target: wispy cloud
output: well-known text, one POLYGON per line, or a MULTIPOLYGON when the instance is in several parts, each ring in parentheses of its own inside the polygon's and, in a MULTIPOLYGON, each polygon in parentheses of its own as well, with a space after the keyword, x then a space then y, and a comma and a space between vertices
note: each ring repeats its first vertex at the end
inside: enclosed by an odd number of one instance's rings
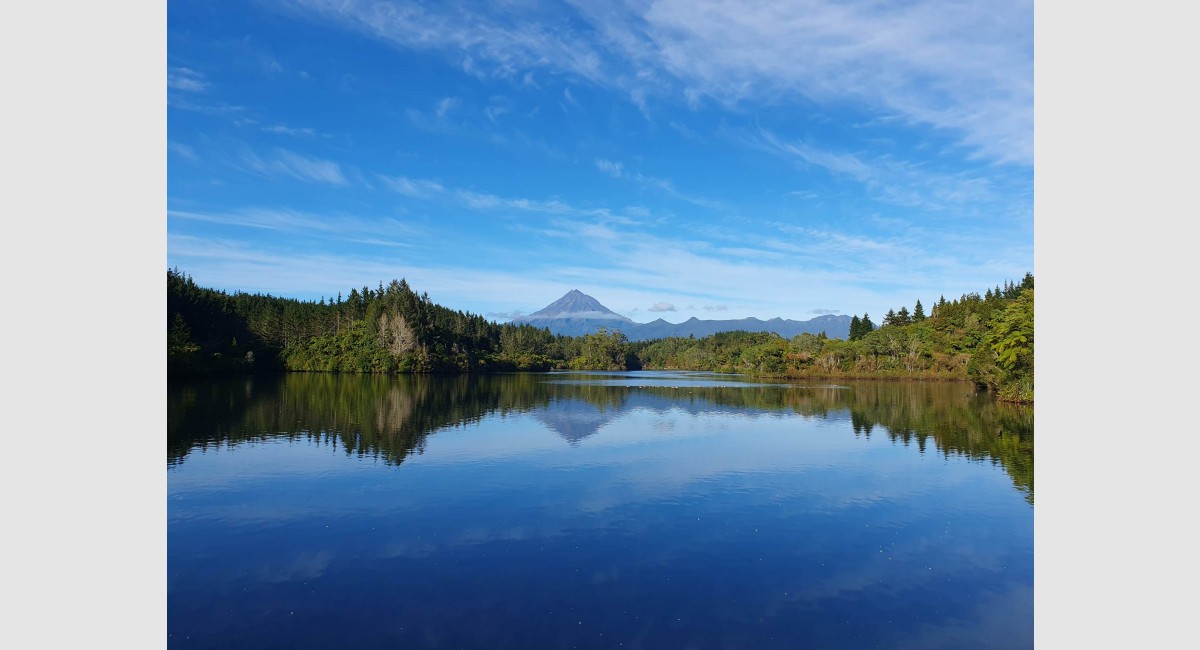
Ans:
POLYGON ((905 122, 924 124, 957 135, 962 145, 974 154, 1002 162, 1031 165, 1033 149, 1033 13, 1031 0, 999 4, 979 0, 951 3, 929 0, 887 4, 864 0, 812 0, 748 5, 740 0, 659 0, 575 5, 574 12, 527 3, 464 5, 400 5, 374 0, 296 0, 282 4, 291 11, 353 29, 401 47, 440 52, 473 74, 524 81, 536 70, 567 73, 600 87, 618 90, 645 112, 648 96, 697 107, 702 101, 735 106, 743 101, 798 97, 830 105, 853 102, 878 116, 900 116, 905 122))
POLYGON ((660 301, 655 303, 647 309, 647 311, 654 312, 673 312, 677 311, 675 305, 669 302, 664 302, 660 301))
POLYGON ((618 179, 626 179, 645 187, 651 187, 673 198, 704 208, 718 210, 727 209, 721 202, 685 193, 678 190, 670 180, 627 171, 622 163, 603 159, 596 159, 594 163, 597 169, 609 176, 618 179))
MULTIPOLYGON (((737 136, 743 143, 791 160, 804 167, 819 167, 836 176, 848 178, 862 184, 875 199, 897 205, 937 210, 995 202, 1000 199, 992 185, 1004 175, 994 174, 987 176, 971 171, 940 172, 929 169, 924 165, 898 160, 889 156, 874 156, 870 160, 850 152, 835 151, 801 140, 784 141, 771 131, 760 129, 754 133, 737 136)), ((815 193, 791 193, 806 198, 815 198, 815 193)))
POLYGON ((611 161, 604 159, 596 159, 595 164, 598 169, 606 174, 615 178, 621 178, 623 174, 623 168, 621 163, 611 161))
POLYGON ((574 109, 580 109, 582 107, 578 100, 574 97, 569 88, 564 88, 562 95, 564 101, 560 105, 562 106, 564 113, 569 113, 568 105, 569 106, 574 109))
POLYGON ((466 190, 456 190, 455 194, 460 201, 468 207, 477 210, 513 210, 565 215, 578 213, 577 209, 566 203, 555 199, 545 200, 539 200, 523 198, 509 198, 466 190))
POLYGON ((426 110, 411 106, 404 110, 409 123, 416 128, 433 133, 444 134, 460 133, 464 131, 466 124, 459 114, 459 109, 462 104, 462 100, 456 97, 446 97, 432 103, 426 110))
POLYGON ((265 176, 278 177, 288 177, 304 181, 321 183, 344 187, 348 182, 339 164, 332 161, 304 156, 286 149, 276 148, 270 156, 264 157, 249 149, 243 150, 238 161, 241 168, 247 171, 265 176))
POLYGON ((832 104, 852 100, 882 115, 899 115, 909 122, 923 123, 960 134, 964 145, 991 159, 1032 165, 1033 139, 1033 13, 1031 0, 999 5, 978 0, 950 4, 936 0, 883 4, 866 0, 811 0, 803 2, 747 5, 737 0, 662 0, 649 5, 627 4, 624 11, 597 10, 589 15, 600 32, 622 46, 628 59, 671 75, 693 92, 723 103, 792 95, 832 104))
POLYGON ((593 45, 580 39, 563 25, 520 20, 533 10, 533 5, 508 4, 504 9, 522 12, 524 16, 508 16, 487 11, 499 5, 473 7, 438 4, 426 6, 411 4, 402 5, 372 0, 294 0, 280 4, 285 9, 336 23, 401 47, 441 52, 470 74, 519 80, 523 83, 530 82, 530 71, 546 68, 569 71, 587 79, 599 82, 605 78, 603 58, 593 45))
POLYGON ((296 235, 310 234, 325 237, 333 235, 342 240, 381 245, 408 244, 404 241, 425 234, 420 228, 390 217, 368 216, 356 216, 336 213, 332 214, 316 214, 276 208, 247 208, 231 211, 208 211, 168 210, 168 218, 283 232, 296 235), (394 239, 363 238, 368 235, 373 236, 387 235, 394 239))
POLYGON ((417 179, 400 176, 391 177, 382 175, 377 176, 388 189, 408 197, 423 199, 446 192, 445 188, 438 182, 425 179, 417 179))
POLYGON ((168 69, 167 84, 168 89, 191 93, 197 93, 206 91, 211 84, 203 73, 188 68, 180 67, 176 67, 168 69))
POLYGON ((199 159, 195 151, 191 146, 181 143, 173 141, 168 141, 168 150, 190 161, 195 162, 199 159))
POLYGON ((317 134, 314 129, 306 127, 293 127, 277 124, 262 127, 262 131, 270 133, 293 136, 314 136, 317 134))
MULTIPOLYGON (((609 236, 605 228, 610 224, 625 226, 644 225, 657 219, 652 213, 643 208, 632 206, 619 213, 605 207, 587 207, 567 202, 557 198, 534 198, 503 196, 491 193, 456 187, 447 187, 437 180, 399 176, 389 176, 380 174, 375 177, 389 190, 410 198, 433 201, 437 200, 464 207, 476 212, 500 214, 507 212, 516 212, 589 219, 595 236, 609 236)), ((526 230, 549 236, 561 236, 561 232, 533 229, 526 226, 526 230)))
POLYGON ((502 116, 513 112, 514 104, 511 100, 506 97, 500 96, 493 96, 489 99, 489 103, 483 110, 484 114, 492 124, 497 124, 502 116))
POLYGON ((196 101, 191 94, 168 94, 168 107, 202 114, 228 118, 239 119, 246 111, 246 107, 219 101, 196 101))
POLYGON ((693 140, 700 140, 701 136, 697 132, 678 121, 671 120, 668 124, 670 128, 671 128, 684 137, 693 140))
POLYGON ((443 119, 460 106, 461 102, 457 97, 446 97, 436 103, 434 109, 434 114, 437 119, 443 119))

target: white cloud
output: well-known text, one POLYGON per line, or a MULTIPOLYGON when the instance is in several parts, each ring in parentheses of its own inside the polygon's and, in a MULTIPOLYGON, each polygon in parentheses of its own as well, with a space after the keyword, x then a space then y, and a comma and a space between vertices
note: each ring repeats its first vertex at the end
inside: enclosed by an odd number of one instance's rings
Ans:
POLYGON ((909 120, 959 132, 966 146, 999 161, 1032 164, 1033 126, 1033 13, 1031 0, 1009 3, 931 0, 891 4, 862 0, 816 0, 748 5, 737 0, 659 0, 640 12, 632 7, 629 14, 603 20, 605 33, 641 28, 647 39, 629 51, 630 57, 658 57, 664 70, 713 100, 729 102, 792 94, 833 105, 851 100, 879 114, 898 114, 909 120))
MULTIPOLYGON (((825 169, 836 176, 847 177, 863 185, 873 198, 890 204, 936 210, 993 203, 1003 198, 995 191, 994 183, 1005 180, 1006 174, 996 173, 985 176, 969 172, 939 172, 920 165, 898 160, 889 156, 878 156, 867 159, 851 153, 832 151, 804 141, 783 141, 770 131, 761 129, 752 135, 743 135, 739 138, 743 143, 795 161, 803 167, 815 166, 825 169)), ((805 198, 815 198, 815 193, 792 193, 805 198)))
POLYGON ((437 102, 435 105, 434 113, 437 119, 443 119, 450 113, 459 107, 461 101, 456 97, 447 97, 437 102))
POLYGON ((577 99, 571 93, 569 88, 564 88, 563 93, 563 97, 566 103, 576 108, 580 108, 582 106, 577 99))
POLYGON ((198 161, 198 157, 195 151, 191 146, 181 143, 173 141, 168 141, 168 150, 190 161, 194 162, 198 161))
POLYGON ((283 125, 270 125, 261 128, 265 132, 285 135, 298 136, 311 136, 316 135, 315 129, 304 127, 300 128, 290 127, 283 125))
POLYGON ((342 186, 349 184, 339 164, 328 160, 307 157, 285 149, 276 148, 272 157, 263 158, 249 148, 243 151, 238 162, 239 166, 248 171, 266 176, 285 176, 300 180, 342 186))
POLYGON ((748 4, 740 0, 668 0, 576 4, 574 15, 538 4, 512 3, 466 7, 455 5, 400 5, 374 0, 293 0, 283 6, 314 19, 332 22, 404 48, 435 51, 457 61, 470 73, 527 82, 538 69, 571 74, 594 85, 619 91, 646 113, 649 96, 695 107, 705 100, 726 106, 800 96, 827 106, 858 105, 868 116, 900 116, 905 122, 924 124, 955 134, 969 151, 992 160, 1031 166, 1033 149, 1033 1, 1011 2, 927 0, 892 4, 863 0, 817 0, 748 4), (588 25, 584 30, 566 26, 581 19, 588 25))
POLYGON ((673 312, 677 310, 674 304, 667 302, 656 302, 646 310, 652 312, 673 312))
POLYGON ((428 198, 436 194, 441 194, 445 192, 445 188, 438 182, 425 179, 415 179, 401 176, 391 177, 381 175, 377 177, 390 189, 400 194, 414 198, 428 198))
POLYGON ((493 124, 497 124, 500 118, 505 115, 513 112, 513 102, 508 98, 501 96, 492 96, 489 101, 489 105, 484 108, 484 113, 488 120, 493 124))
POLYGON ((178 67, 168 69, 167 84, 168 88, 184 92, 193 93, 204 92, 209 88, 210 84, 203 73, 188 68, 178 67))
POLYGON ((241 115, 246 111, 245 107, 218 101, 194 101, 191 95, 177 94, 168 94, 168 105, 172 108, 221 117, 230 118, 237 115, 241 115))
POLYGON ((679 191, 670 180, 646 175, 639 172, 630 172, 625 169, 622 163, 603 159, 596 159, 594 163, 598 170, 614 178, 625 179, 645 187, 651 187, 671 197, 699 207, 717 210, 727 209, 721 202, 679 191))
POLYGON ((423 235, 423 231, 409 224, 387 217, 366 217, 342 214, 315 214, 284 209, 266 208, 245 208, 231 211, 204 212, 181 210, 167 210, 169 218, 213 223, 296 234, 309 234, 329 238, 332 234, 336 239, 381 245, 407 245, 408 240, 423 235), (388 236, 401 239, 379 240, 377 236, 388 236), (377 237, 363 239, 367 235, 377 237))
POLYGON ((611 176, 614 178, 620 178, 623 173, 622 165, 618 162, 614 162, 603 159, 596 159, 595 164, 598 169, 606 174, 611 176))
POLYGON ((558 200, 538 200, 522 198, 508 198, 490 194, 473 192, 468 190, 456 190, 455 194, 462 203, 471 209, 480 210, 514 210, 553 214, 577 214, 581 211, 568 204, 558 200))

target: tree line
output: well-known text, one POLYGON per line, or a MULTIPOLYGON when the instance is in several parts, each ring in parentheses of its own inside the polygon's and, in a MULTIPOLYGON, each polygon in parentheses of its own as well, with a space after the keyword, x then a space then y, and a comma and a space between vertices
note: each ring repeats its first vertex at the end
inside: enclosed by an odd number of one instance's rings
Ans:
POLYGON ((1009 281, 981 294, 968 293, 953 301, 941 296, 927 315, 919 299, 910 311, 906 306, 889 310, 877 328, 868 314, 852 317, 848 339, 843 340, 805 333, 788 340, 771 333, 726 332, 699 339, 668 338, 651 342, 637 353, 644 367, 745 373, 771 377, 796 378, 840 377, 851 378, 903 377, 937 379, 968 379, 991 390, 1005 401, 1033 402, 1034 342, 1034 276, 1028 273, 1018 282, 1009 281))
POLYGON ((401 279, 313 302, 240 291, 232 294, 198 286, 191 277, 174 268, 168 271, 168 380, 275 371, 383 373, 476 372, 561 369, 624 370, 644 368, 724 371, 783 378, 822 377, 868 378, 899 377, 970 380, 993 391, 1004 401, 1033 401, 1033 275, 1027 273, 1023 279, 949 301, 942 297, 926 312, 921 302, 889 311, 877 327, 868 314, 853 316, 847 340, 805 333, 788 340, 774 333, 723 332, 698 339, 676 337, 631 343, 622 332, 605 330, 574 338, 525 324, 495 323, 481 316, 442 307, 401 279))

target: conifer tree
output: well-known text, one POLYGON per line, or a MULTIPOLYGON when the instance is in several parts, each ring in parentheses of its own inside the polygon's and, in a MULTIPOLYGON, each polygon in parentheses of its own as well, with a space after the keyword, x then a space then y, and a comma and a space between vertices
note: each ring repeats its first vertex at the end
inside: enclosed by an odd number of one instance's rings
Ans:
POLYGON ((916 302, 912 315, 912 322, 919 322, 925 320, 926 317, 924 312, 923 307, 919 299, 916 302))

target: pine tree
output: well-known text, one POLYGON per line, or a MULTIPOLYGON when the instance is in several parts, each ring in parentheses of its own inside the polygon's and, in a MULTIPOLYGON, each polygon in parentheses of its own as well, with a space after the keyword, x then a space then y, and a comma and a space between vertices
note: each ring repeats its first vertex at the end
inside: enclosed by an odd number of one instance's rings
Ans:
POLYGON ((850 341, 861 339, 862 335, 861 326, 861 322, 857 315, 852 317, 849 329, 849 339, 850 341))
POLYGON ((900 325, 908 325, 911 321, 910 314, 907 307, 902 307, 896 315, 896 323, 900 325))
POLYGON ((926 317, 924 312, 923 307, 919 299, 916 302, 912 315, 912 322, 919 322, 924 321, 926 317))

